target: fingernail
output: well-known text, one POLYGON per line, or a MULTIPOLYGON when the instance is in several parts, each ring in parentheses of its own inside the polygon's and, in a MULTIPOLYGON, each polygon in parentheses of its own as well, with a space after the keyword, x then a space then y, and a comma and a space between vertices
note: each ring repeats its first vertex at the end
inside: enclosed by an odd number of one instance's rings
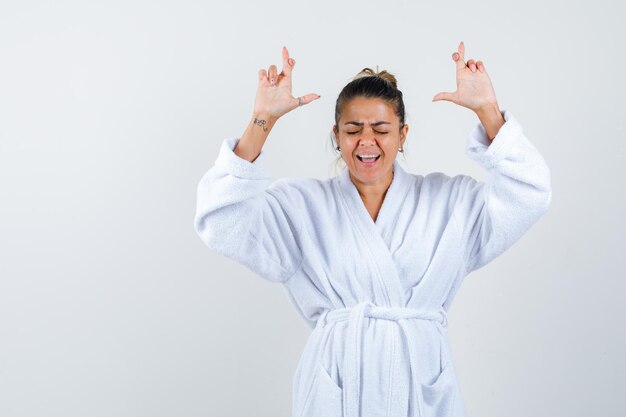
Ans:
POLYGON ((294 60, 290 58, 289 61, 290 65, 292 65, 293 66, 295 62, 294 60))

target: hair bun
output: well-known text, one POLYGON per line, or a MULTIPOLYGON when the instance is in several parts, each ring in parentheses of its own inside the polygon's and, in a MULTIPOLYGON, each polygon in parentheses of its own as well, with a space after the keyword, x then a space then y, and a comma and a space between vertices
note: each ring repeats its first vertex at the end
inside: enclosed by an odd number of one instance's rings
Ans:
POLYGON ((372 76, 379 77, 384 79, 391 83, 393 87, 397 89, 397 82, 396 77, 392 74, 385 70, 379 71, 375 71, 370 68, 365 68, 359 72, 353 79, 354 80, 365 77, 372 76))

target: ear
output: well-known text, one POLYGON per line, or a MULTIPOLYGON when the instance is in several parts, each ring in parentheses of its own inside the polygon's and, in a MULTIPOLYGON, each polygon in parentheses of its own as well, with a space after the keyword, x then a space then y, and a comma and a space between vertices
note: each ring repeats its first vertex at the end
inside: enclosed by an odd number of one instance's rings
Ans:
POLYGON ((404 124, 402 128, 400 130, 400 146, 403 146, 406 139, 409 128, 408 124, 404 124))

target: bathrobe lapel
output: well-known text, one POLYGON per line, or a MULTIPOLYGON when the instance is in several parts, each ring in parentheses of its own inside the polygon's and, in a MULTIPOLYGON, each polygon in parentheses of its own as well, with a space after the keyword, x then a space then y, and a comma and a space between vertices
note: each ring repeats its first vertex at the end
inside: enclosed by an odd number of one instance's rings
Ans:
POLYGON ((356 229, 360 231, 364 253, 364 257, 370 259, 375 264, 374 273, 387 296, 386 300, 387 306, 394 306, 403 305, 404 296, 401 292, 400 280, 397 267, 392 257, 389 246, 382 233, 391 233, 395 219, 393 215, 397 210, 397 204, 401 203, 408 190, 410 183, 410 177, 400 166, 397 161, 394 161, 394 176, 391 184, 387 191, 375 223, 367 210, 360 196, 356 187, 351 180, 347 168, 342 172, 339 179, 342 201, 348 215, 356 229))

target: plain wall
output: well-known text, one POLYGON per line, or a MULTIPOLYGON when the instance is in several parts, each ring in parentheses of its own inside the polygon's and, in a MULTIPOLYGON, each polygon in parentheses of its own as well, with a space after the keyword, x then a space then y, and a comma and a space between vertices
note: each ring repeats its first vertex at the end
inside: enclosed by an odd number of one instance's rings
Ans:
POLYGON ((407 1, 212 2, 179 1, 3 1, 0 5, 0 417, 70 416, 290 416, 292 377, 310 330, 289 303, 281 287, 208 250, 193 229, 197 182, 213 164, 223 139, 242 135, 251 115, 259 69, 281 64, 281 46, 286 45, 295 61, 293 94, 319 93, 322 98, 283 117, 273 130, 264 150, 274 178, 336 176, 330 138, 336 97, 342 87, 365 66, 394 72, 405 97, 410 129, 403 165, 412 173, 465 173, 484 180, 484 171, 463 153, 467 136, 479 119, 468 109, 446 102, 430 102, 437 92, 455 90, 455 65, 450 56, 464 40, 467 59, 484 60, 502 109, 509 109, 550 165, 554 198, 549 212, 509 251, 465 279, 449 312, 450 343, 469 417, 576 416, 621 416, 626 407, 625 269, 624 264, 626 154, 623 2, 601 0, 593 2, 540 1, 414 2, 407 1))

